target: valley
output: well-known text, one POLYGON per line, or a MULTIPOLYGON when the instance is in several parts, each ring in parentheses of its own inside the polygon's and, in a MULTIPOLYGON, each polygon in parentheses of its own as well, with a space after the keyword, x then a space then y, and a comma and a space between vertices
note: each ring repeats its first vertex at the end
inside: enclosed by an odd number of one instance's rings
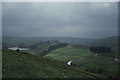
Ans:
POLYGON ((81 47, 82 48, 78 47, 80 48, 70 47, 63 47, 65 48, 60 48, 52 51, 48 54, 44 57, 46 57, 62 62, 66 63, 70 60, 72 61, 72 65, 73 65, 82 69, 85 69, 82 67, 86 67, 87 69, 85 70, 89 71, 93 73, 98 73, 105 76, 109 76, 110 75, 114 76, 118 75, 118 64, 116 63, 114 59, 115 59, 116 56, 117 58, 117 53, 105 53, 99 54, 96 56, 95 57, 95 53, 89 51, 88 49, 84 47, 85 48, 81 47))
MULTIPOLYGON (((91 45, 85 45, 89 42, 86 40, 85 39, 84 45, 79 43, 79 44, 72 43, 67 43, 66 41, 63 43, 57 39, 51 38, 50 40, 48 39, 44 40, 44 38, 39 40, 38 38, 34 39, 30 38, 19 38, 13 37, 8 41, 7 39, 10 37, 5 37, 7 38, 3 38, 3 56, 2 54, 3 60, 3 76, 6 77, 13 77, 13 75, 16 75, 16 77, 30 77, 31 74, 31 78, 32 77, 42 77, 48 78, 54 77, 52 78, 60 77, 58 78, 63 77, 71 78, 69 77, 84 78, 82 77, 90 78, 94 76, 89 76, 92 75, 92 74, 97 76, 95 77, 104 77, 109 78, 113 77, 114 78, 119 76, 119 74, 118 69, 120 65, 119 63, 115 61, 115 59, 119 59, 120 56, 118 55, 117 48, 117 39, 113 39, 109 41, 109 37, 106 41, 106 45, 103 46, 110 47, 111 51, 109 52, 105 52, 101 53, 91 52, 90 49, 91 46, 101 46, 104 39, 99 42, 96 41, 94 42, 97 42, 96 45, 91 45), (27 48, 28 50, 24 52, 20 51, 20 52, 8 50, 7 47, 19 47, 22 49, 27 48), (33 74, 30 72, 28 71, 32 69, 31 68, 35 69, 31 72, 35 72, 33 74), (49 75, 49 73, 45 73, 51 71, 55 72, 54 73, 49 75), (70 69, 72 73, 70 73, 68 69, 67 69, 64 67, 70 68, 70 69), (80 70, 80 74, 76 72, 76 69, 80 70), (65 76, 65 74, 64 70, 67 71, 67 76, 65 76), (70 65, 66 64, 70 61, 72 61, 70 65), (14 66, 16 70, 11 71, 14 66), (20 76, 17 74, 16 73, 17 70, 20 76), (47 69, 45 67, 51 67, 47 69), (87 74, 89 73, 90 75, 86 75, 87 72, 87 74), (19 66, 22 64, 24 66, 19 66), (24 71, 20 72, 19 71, 23 70, 24 71), (29 75, 25 75, 29 73, 30 73, 29 75), (42 59, 40 62, 39 59, 42 59), (25 73, 23 76, 22 73, 25 73), (82 73, 85 72, 85 74, 82 73), (39 75, 36 74, 40 73, 39 74, 39 75), (49 76, 44 76, 47 75, 49 76), (60 75, 62 76, 57 76, 60 75), (62 70, 61 68, 62 66, 62 70), (42 69, 42 73, 41 71, 42 69)), ((91 44, 93 43, 93 41, 91 41, 91 44)), ((63 38, 59 39, 62 40, 62 39, 63 38)))

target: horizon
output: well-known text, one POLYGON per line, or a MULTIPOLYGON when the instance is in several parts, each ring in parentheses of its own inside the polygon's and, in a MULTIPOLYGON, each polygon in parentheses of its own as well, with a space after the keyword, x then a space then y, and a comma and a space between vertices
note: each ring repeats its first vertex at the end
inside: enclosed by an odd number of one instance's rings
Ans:
POLYGON ((39 36, 35 36, 31 37, 33 36, 29 37, 19 36, 1 36, 4 37, 13 37, 26 38, 75 38, 88 39, 96 39, 96 40, 108 38, 113 37, 119 37, 119 35, 117 36, 112 36, 101 38, 89 38, 77 37, 49 37, 39 36))

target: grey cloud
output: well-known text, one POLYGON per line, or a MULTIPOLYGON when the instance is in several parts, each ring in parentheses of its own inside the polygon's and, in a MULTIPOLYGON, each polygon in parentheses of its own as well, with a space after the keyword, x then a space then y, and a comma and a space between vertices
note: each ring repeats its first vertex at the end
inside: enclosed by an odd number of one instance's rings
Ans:
POLYGON ((44 36, 48 37, 52 36, 59 37, 75 37, 94 38, 100 38, 117 35, 118 21, 117 3, 94 3, 82 3, 84 2, 76 3, 53 3, 42 3, 44 2, 36 3, 32 2, 28 3, 23 2, 21 3, 15 3, 9 2, 7 3, 3 3, 3 12, 2 10, 3 16, 3 36, 44 36))

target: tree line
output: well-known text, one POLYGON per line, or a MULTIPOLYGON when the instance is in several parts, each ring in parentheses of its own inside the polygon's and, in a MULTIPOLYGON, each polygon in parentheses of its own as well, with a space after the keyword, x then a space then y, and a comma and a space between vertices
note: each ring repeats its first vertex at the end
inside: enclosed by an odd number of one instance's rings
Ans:
POLYGON ((67 46, 69 45, 66 43, 54 43, 56 44, 52 44, 48 45, 48 47, 42 50, 40 54, 40 56, 44 56, 45 55, 51 51, 55 49, 67 46))
POLYGON ((100 46, 91 46, 89 50, 92 52, 99 53, 111 52, 111 48, 110 47, 100 46))
POLYGON ((66 43, 61 43, 57 40, 52 40, 54 41, 41 41, 33 45, 28 46, 28 48, 32 51, 36 52, 38 56, 44 56, 45 55, 54 49, 56 49, 62 47, 68 46, 68 44, 66 43))

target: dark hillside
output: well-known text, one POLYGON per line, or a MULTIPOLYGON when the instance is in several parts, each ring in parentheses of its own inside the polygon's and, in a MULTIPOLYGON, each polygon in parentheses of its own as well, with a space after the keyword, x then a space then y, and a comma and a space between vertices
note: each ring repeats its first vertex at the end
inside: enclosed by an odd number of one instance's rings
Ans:
POLYGON ((96 77, 101 77, 97 75, 92 73, 87 72, 78 68, 74 68, 76 67, 66 65, 66 64, 55 61, 45 58, 38 56, 34 56, 30 54, 24 54, 21 52, 19 52, 7 50, 8 51, 3 51, 3 56, 2 54, 3 60, 2 59, 3 63, 3 74, 2 72, 3 78, 85 78, 85 77, 89 78, 96 77))

